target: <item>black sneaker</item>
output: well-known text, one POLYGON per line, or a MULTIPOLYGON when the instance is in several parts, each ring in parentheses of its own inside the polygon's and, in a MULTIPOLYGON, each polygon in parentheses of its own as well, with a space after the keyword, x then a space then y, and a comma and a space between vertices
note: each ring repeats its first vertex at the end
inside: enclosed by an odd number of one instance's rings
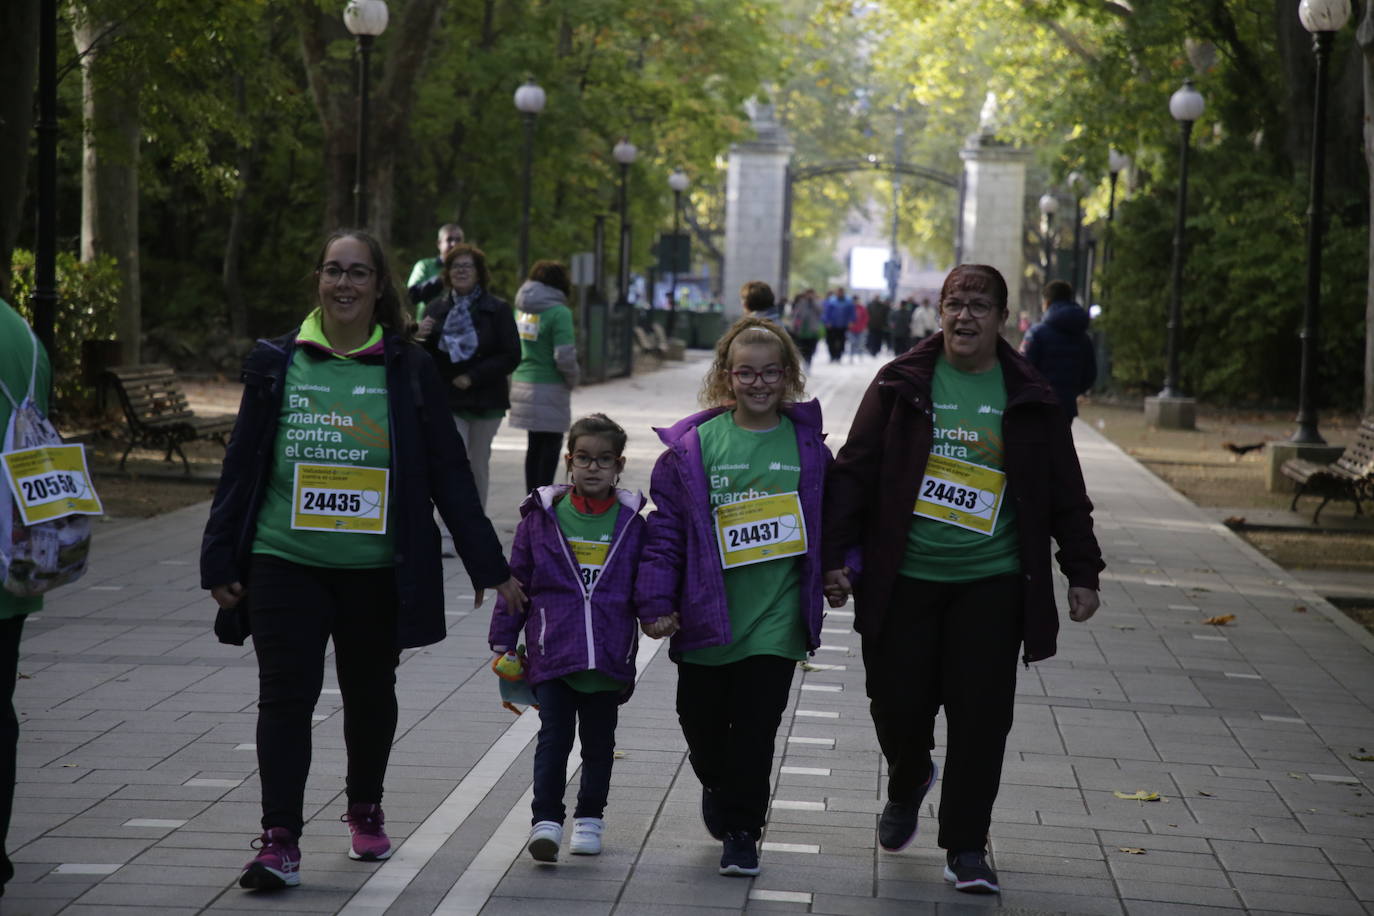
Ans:
POLYGON ((910 802, 889 801, 881 814, 878 827, 879 842, 883 849, 892 852, 900 851, 908 846, 916 834, 920 808, 926 795, 938 776, 938 766, 932 759, 929 777, 920 788, 914 800, 910 802))
POLYGON ((725 840, 727 832, 723 814, 720 809, 719 791, 703 786, 701 800, 701 813, 703 821, 711 837, 717 840, 725 840))
POLYGON ((733 832, 726 835, 723 842, 723 852, 720 863, 719 874, 729 876, 757 876, 760 872, 757 844, 753 836, 746 832, 733 832))
POLYGON ((957 852, 950 851, 947 856, 947 864, 944 870, 944 878, 948 881, 953 882, 956 890, 971 893, 987 894, 1000 892, 996 874, 986 861, 986 852, 982 850, 968 850, 957 852))

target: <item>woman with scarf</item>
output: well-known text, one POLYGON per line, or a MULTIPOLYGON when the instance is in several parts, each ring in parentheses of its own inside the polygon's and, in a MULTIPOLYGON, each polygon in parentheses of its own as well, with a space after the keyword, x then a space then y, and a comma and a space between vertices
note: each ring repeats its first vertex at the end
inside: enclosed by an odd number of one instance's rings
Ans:
POLYGON ((510 404, 508 377, 521 361, 521 344, 511 306, 487 291, 490 280, 484 253, 472 244, 457 244, 444 255, 441 276, 444 292, 442 298, 428 306, 417 335, 436 363, 442 378, 448 383, 448 398, 454 421, 466 447, 481 505, 486 506, 492 441, 510 404))
POLYGON ((556 261, 545 260, 534 263, 527 280, 517 291, 515 309, 522 356, 511 382, 511 427, 528 430, 528 441, 525 468, 526 492, 552 484, 559 464, 563 433, 571 424, 571 391, 578 383, 580 371, 577 360, 573 313, 567 306, 571 283, 567 268, 556 261))

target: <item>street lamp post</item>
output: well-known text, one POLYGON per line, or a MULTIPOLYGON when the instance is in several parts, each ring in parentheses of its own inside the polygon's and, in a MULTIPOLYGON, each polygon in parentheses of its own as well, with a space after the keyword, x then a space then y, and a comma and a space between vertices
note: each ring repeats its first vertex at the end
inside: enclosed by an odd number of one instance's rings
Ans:
POLYGON ((349 0, 343 14, 345 24, 349 32, 356 36, 359 59, 357 111, 356 158, 354 196, 354 222, 357 227, 366 228, 368 218, 367 185, 368 120, 370 54, 374 39, 383 33, 388 23, 388 10, 385 0, 349 0))
POLYGON ((522 283, 529 270, 529 244, 532 192, 532 170, 533 148, 536 120, 546 103, 546 93, 532 78, 528 78, 514 93, 514 105, 521 114, 525 130, 523 184, 523 202, 518 251, 519 279, 522 283))
POLYGON ((1105 268, 1110 262, 1116 191, 1119 174, 1130 166, 1130 158, 1112 147, 1108 152, 1109 178, 1109 195, 1108 228, 1103 250, 1103 263, 1105 268))
POLYGON ((1070 172, 1066 179, 1074 198, 1073 265, 1071 280, 1077 294, 1083 297, 1085 284, 1083 268, 1082 221, 1082 194, 1085 183, 1084 177, 1078 170, 1070 172))
POLYGON ((637 155, 637 148, 626 138, 622 137, 613 148, 613 156, 620 167, 619 202, 620 241, 618 271, 618 300, 628 303, 628 296, 630 276, 631 242, 631 226, 628 213, 628 186, 629 170, 637 155))
POLYGON ((1058 200, 1053 194, 1047 191, 1039 198, 1038 206, 1044 220, 1044 241, 1045 257, 1043 287, 1048 285, 1052 278, 1053 258, 1054 251, 1053 228, 1054 216, 1058 208, 1058 200))
POLYGON ((689 187, 690 179, 679 167, 669 176, 668 183, 674 195, 673 216, 673 234, 672 238, 670 282, 668 295, 669 313, 667 317, 667 334, 670 338, 674 334, 676 305, 677 279, 677 257, 680 251, 679 242, 680 222, 682 203, 682 195, 689 187))
POLYGON ((1192 80, 1185 80, 1183 86, 1170 97, 1169 112, 1180 124, 1180 169, 1173 248, 1170 310, 1167 325, 1167 371, 1163 390, 1159 393, 1158 398, 1186 398, 1181 389, 1179 370, 1179 337, 1181 332, 1182 282, 1185 254, 1184 246, 1188 167, 1189 140, 1193 123, 1203 114, 1204 98, 1195 90, 1192 80))
POLYGON ((1346 25, 1351 11, 1349 0, 1300 0, 1299 16, 1303 26, 1313 35, 1315 93, 1310 170, 1309 202, 1307 212, 1307 270, 1303 328, 1301 332, 1301 355, 1298 428, 1290 439, 1294 444, 1321 445, 1326 443, 1318 431, 1315 368, 1319 321, 1322 242, 1324 211, 1324 157, 1327 98, 1327 62, 1334 33, 1346 25))

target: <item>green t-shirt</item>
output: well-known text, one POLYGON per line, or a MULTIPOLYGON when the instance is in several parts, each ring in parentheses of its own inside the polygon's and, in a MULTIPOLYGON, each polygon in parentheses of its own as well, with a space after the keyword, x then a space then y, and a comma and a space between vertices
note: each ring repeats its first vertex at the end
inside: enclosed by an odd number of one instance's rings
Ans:
MULTIPOLYGON (((272 555, 299 564, 335 568, 377 568, 393 566, 393 519, 389 485, 386 492, 385 533, 292 529, 293 501, 297 465, 392 468, 385 366, 379 356, 334 355, 303 345, 296 348, 288 371, 265 496, 258 517, 252 553, 272 555)), ((378 491, 352 480, 331 487, 321 483, 318 495, 303 497, 321 512, 311 520, 363 515, 378 504, 378 491)), ((324 340, 316 315, 302 325, 301 340, 324 340)), ((354 353, 373 347, 382 335, 379 327, 370 341, 354 353)))
MULTIPOLYGON (((774 655, 801 661, 807 654, 807 631, 802 617, 799 557, 791 556, 723 570, 732 641, 726 645, 685 651, 683 659, 693 664, 724 665, 755 655, 774 655)), ((703 463, 709 486, 712 509, 746 499, 798 491, 800 475, 799 451, 794 425, 784 416, 776 428, 763 432, 741 429, 735 424, 732 411, 717 416, 698 427, 703 463)))
POLYGON ((522 358, 511 378, 515 381, 534 383, 564 383, 564 377, 557 367, 554 356, 557 348, 575 344, 572 310, 564 305, 555 305, 543 311, 535 313, 517 310, 515 316, 521 343, 522 358))
MULTIPOLYGON (((568 541, 581 572, 584 590, 592 586, 600 576, 612 543, 618 516, 618 503, 613 505, 606 511, 596 515, 584 513, 575 508, 570 497, 566 495, 555 504, 555 514, 561 531, 568 541)), ((626 684, 594 669, 566 675, 561 679, 575 690, 585 693, 623 690, 626 684)))
MULTIPOLYGON (((939 356, 936 365, 932 390, 935 440, 930 454, 991 469, 1000 475, 1005 470, 1001 418, 1007 402, 1001 364, 984 373, 963 373, 939 356)), ((1002 502, 993 521, 991 534, 915 514, 908 531, 906 551, 900 572, 903 576, 931 581, 951 582, 970 581, 1020 571, 1019 545, 1013 496, 1004 488, 1002 502)), ((920 492, 943 486, 939 481, 933 481, 929 469, 920 492)))
MULTIPOLYGON (((40 344, 36 349, 28 326, 22 317, 0 298, 0 378, 16 401, 21 402, 28 392, 31 376, 34 383, 34 402, 46 416, 49 407, 48 396, 51 385, 51 369, 45 349, 40 344)), ((18 597, 0 588, 0 621, 42 610, 43 597, 18 597)), ((8 428, 13 409, 8 399, 0 393, 0 439, 8 428)))
MULTIPOLYGON (((411 287, 429 280, 439 275, 441 268, 441 260, 437 257, 419 259, 414 265, 407 281, 407 287, 411 287)), ((422 319, 427 305, 443 294, 441 292, 426 302, 417 303, 415 318, 417 322, 422 319)))

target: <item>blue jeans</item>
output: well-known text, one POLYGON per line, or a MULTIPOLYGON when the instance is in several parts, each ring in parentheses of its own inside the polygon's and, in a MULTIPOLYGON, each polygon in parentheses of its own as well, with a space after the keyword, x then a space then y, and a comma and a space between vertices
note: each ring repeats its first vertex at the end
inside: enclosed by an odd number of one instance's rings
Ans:
POLYGON ((534 763, 532 823, 543 821, 564 822, 566 810, 563 800, 567 779, 567 764, 573 743, 575 726, 581 741, 581 777, 574 817, 602 817, 607 804, 613 761, 619 705, 623 694, 617 690, 583 693, 572 688, 559 678, 537 684, 533 689, 540 705, 539 712, 541 726, 537 741, 534 763))

